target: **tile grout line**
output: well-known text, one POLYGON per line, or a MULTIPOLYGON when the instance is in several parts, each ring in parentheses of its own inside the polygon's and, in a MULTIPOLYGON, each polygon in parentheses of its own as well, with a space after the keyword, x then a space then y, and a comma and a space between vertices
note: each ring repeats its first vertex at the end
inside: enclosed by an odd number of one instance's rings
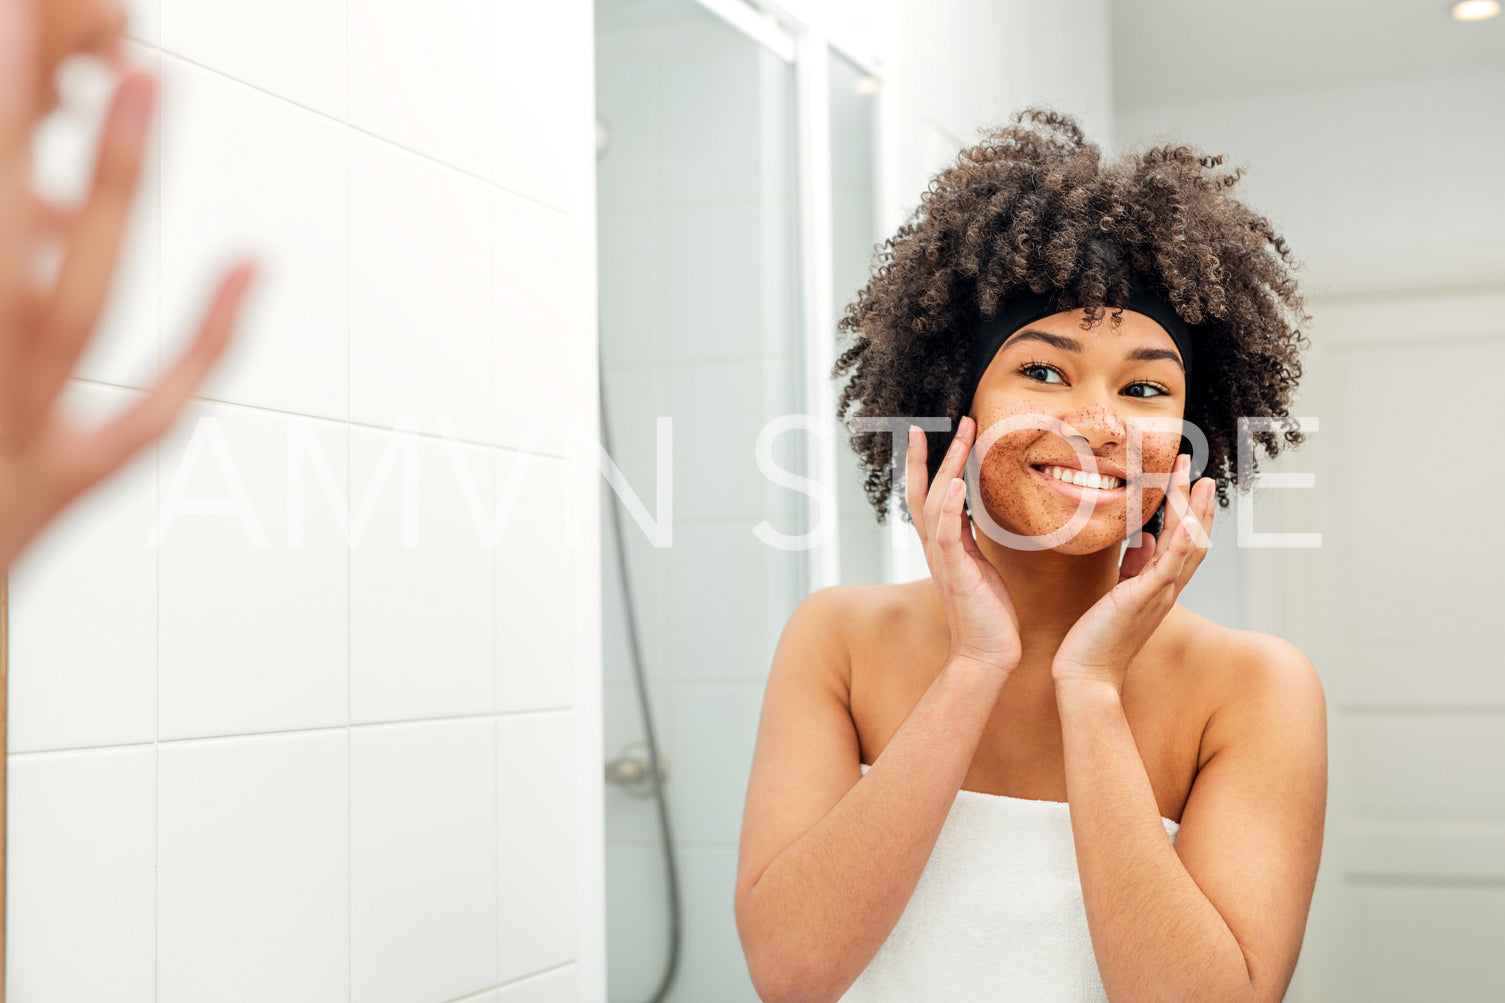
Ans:
POLYGON ((513 979, 499 980, 483 988, 468 992, 461 996, 448 999, 442 1003, 470 1003, 480 996, 489 993, 512 988, 530 980, 562 971, 578 964, 578 959, 572 959, 536 971, 532 971, 513 979))
POLYGON ((575 709, 570 704, 516 710, 490 711, 429 717, 327 725, 249 732, 203 735, 108 745, 93 745, 18 751, 10 754, 16 758, 36 758, 84 753, 97 753, 166 745, 177 745, 271 738, 286 735, 298 735, 315 733, 410 727, 487 719, 501 720, 529 716, 567 713, 575 709))
MULTIPOLYGON (((449 437, 429 432, 401 430, 397 428, 353 420, 348 418, 332 418, 326 415, 298 412, 262 405, 204 397, 192 397, 190 403, 197 406, 207 404, 256 412, 262 415, 280 415, 291 418, 298 418, 380 432, 410 436, 442 443, 455 442, 459 445, 523 455, 525 451, 521 446, 505 443, 478 441, 461 437, 449 437)), ((98 386, 114 390, 124 390, 145 393, 143 388, 75 376, 69 378, 81 384, 98 386)), ((526 453, 556 460, 570 460, 568 454, 551 452, 546 449, 533 448, 526 453)), ((349 363, 347 355, 347 385, 349 363)))
POLYGON ((159 46, 159 52, 185 65, 266 96, 280 103, 390 146, 415 157, 483 184, 498 191, 560 216, 570 216, 569 211, 552 205, 536 197, 507 187, 488 178, 387 137, 361 127, 349 121, 349 67, 348 62, 349 42, 348 3, 346 28, 347 64, 346 118, 343 122, 326 113, 252 82, 245 80, 176 52, 159 46))

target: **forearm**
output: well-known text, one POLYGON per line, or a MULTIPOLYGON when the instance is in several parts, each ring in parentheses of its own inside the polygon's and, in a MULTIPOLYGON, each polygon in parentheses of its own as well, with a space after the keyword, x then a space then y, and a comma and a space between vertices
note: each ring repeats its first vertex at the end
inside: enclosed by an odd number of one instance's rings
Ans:
POLYGON ((1247 1001, 1254 997, 1244 954, 1224 920, 1187 872, 1168 839, 1150 781, 1128 725, 1119 694, 1106 684, 1059 682, 1056 689, 1062 729, 1069 811, 1090 936, 1106 993, 1116 1003, 1147 1000, 1247 1001))
POLYGON ((867 773, 817 824, 775 858, 750 890, 746 925, 755 932, 748 940, 759 945, 748 961, 772 973, 763 980, 780 988, 779 997, 804 1001, 835 1000, 855 981, 892 931, 915 889, 963 781, 1005 678, 997 668, 954 660, 947 663, 867 773))

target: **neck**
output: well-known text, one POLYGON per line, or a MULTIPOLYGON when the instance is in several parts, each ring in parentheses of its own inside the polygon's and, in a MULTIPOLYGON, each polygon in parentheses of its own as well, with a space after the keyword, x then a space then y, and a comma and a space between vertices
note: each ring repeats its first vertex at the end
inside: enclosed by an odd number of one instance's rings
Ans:
POLYGON ((1110 546, 1091 554, 1071 555, 1051 550, 1027 551, 1010 548, 991 539, 984 531, 975 531, 979 549, 999 573, 1007 587, 1018 616, 1022 655, 1017 673, 1043 686, 1052 683, 1051 664, 1062 640, 1086 610, 1117 585, 1121 546, 1110 546))

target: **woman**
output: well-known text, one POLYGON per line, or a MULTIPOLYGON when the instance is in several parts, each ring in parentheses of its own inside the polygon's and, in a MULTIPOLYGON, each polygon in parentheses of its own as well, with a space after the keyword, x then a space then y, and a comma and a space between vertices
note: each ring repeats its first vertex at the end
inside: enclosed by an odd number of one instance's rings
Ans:
MULTIPOLYGON (((905 461, 908 509, 932 577, 900 585, 828 587, 808 596, 791 615, 773 659, 746 799, 735 913, 752 980, 764 1001, 1281 1000, 1295 969, 1320 857, 1326 796, 1325 698, 1313 665, 1288 641, 1211 622, 1174 602, 1204 556, 1216 497, 1227 507, 1241 415, 1286 419, 1304 337, 1288 318, 1304 317, 1284 239, 1227 193, 1241 173, 1215 174, 1222 159, 1168 146, 1105 164, 1071 117, 1031 108, 966 152, 932 184, 841 324, 857 336, 834 370, 852 374, 839 403, 845 417, 944 416, 951 431, 912 436, 905 461)), ((881 521, 893 448, 887 433, 853 434, 881 521)), ((1272 456, 1281 439, 1255 436, 1272 456)), ((1287 419, 1284 441, 1302 442, 1287 419)))

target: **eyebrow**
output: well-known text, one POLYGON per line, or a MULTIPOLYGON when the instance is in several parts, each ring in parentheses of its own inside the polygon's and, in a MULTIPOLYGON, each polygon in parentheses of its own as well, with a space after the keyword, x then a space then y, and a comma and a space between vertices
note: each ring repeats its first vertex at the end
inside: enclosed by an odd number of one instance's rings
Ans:
MULTIPOLYGON (((1064 351, 1081 354, 1083 350, 1080 342, 1075 339, 1036 329, 1028 328, 1013 334, 1005 341, 1005 345, 1024 340, 1038 340, 1064 351)), ((1133 350, 1125 355, 1125 361, 1150 361, 1164 359, 1174 362, 1184 370, 1184 366, 1178 352, 1162 348, 1141 347, 1133 350)))

